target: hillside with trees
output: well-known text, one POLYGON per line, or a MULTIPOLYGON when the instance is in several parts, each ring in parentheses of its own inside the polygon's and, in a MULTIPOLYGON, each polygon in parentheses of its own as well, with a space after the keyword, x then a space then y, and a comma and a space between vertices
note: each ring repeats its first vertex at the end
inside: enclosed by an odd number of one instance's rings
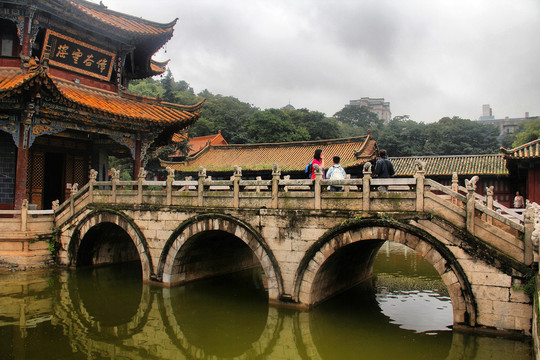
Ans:
MULTIPOLYGON (((165 101, 182 104, 192 104, 206 98, 200 119, 189 130, 190 137, 214 134, 221 130, 222 134, 229 143, 239 144, 252 143, 266 143, 309 140, 316 140, 356 136, 370 134, 376 139, 380 147, 386 148, 390 156, 441 155, 456 155, 497 153, 499 149, 498 127, 456 117, 446 117, 429 124, 417 122, 407 116, 396 116, 386 124, 366 108, 346 106, 330 117, 320 112, 303 109, 260 109, 235 97, 212 93, 206 89, 198 93, 185 81, 175 81, 169 70, 161 80, 151 78, 132 82, 129 87, 129 92, 152 97, 159 97, 165 101)), ((532 126, 526 130, 529 135, 518 138, 530 138, 538 135, 538 127, 532 126)))

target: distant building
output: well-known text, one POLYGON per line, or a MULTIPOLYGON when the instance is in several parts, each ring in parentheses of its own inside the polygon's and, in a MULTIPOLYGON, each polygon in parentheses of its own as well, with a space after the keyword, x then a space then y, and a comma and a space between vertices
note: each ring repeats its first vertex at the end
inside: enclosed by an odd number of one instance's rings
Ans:
POLYGON ((295 110, 295 107, 289 103, 290 104, 288 104, 281 108, 284 110, 295 110))
POLYGON ((484 104, 482 107, 482 117, 481 115, 479 119, 480 121, 489 120, 493 120, 495 119, 492 113, 492 110, 489 104, 484 104))
POLYGON ((391 119, 390 102, 385 102, 383 98, 376 98, 362 97, 361 99, 355 100, 350 100, 350 104, 345 106, 364 106, 368 108, 372 112, 378 115, 379 119, 383 120, 388 123, 391 119))
POLYGON ((540 117, 536 116, 530 117, 528 112, 526 112, 524 117, 514 118, 505 117, 504 119, 496 119, 492 114, 492 110, 488 104, 484 104, 482 107, 483 111, 483 115, 479 117, 478 122, 485 124, 492 124, 498 126, 500 130, 500 135, 512 134, 516 131, 519 125, 523 122, 540 118, 540 117))

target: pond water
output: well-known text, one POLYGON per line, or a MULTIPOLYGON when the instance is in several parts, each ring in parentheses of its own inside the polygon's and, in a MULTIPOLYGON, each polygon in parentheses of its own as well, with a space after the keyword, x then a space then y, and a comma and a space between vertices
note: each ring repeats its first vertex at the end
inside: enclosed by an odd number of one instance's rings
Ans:
POLYGON ((430 264, 404 247, 385 244, 375 260, 373 278, 325 302, 307 313, 268 306, 267 296, 256 270, 197 282, 169 289, 141 283, 140 264, 118 265, 93 269, 34 271, 0 275, 0 359, 281 359, 533 359, 531 341, 466 334, 452 330, 452 304, 440 277, 430 264))

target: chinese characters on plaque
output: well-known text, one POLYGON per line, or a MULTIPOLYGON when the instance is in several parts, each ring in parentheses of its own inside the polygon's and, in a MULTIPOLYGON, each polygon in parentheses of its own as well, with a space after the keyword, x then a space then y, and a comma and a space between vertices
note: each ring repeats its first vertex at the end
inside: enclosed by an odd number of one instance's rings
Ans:
POLYGON ((104 80, 109 81, 115 60, 115 54, 111 52, 96 47, 58 33, 48 30, 46 35, 44 48, 50 44, 51 50, 49 60, 50 64, 104 80))

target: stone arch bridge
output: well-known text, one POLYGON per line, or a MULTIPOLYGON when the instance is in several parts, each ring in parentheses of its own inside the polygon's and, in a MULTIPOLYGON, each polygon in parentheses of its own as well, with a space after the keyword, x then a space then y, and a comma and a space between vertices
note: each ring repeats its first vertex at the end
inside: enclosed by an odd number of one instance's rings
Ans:
POLYGON ((283 178, 275 166, 272 180, 242 180, 241 169, 236 169, 230 180, 211 180, 202 168, 197 180, 175 181, 172 169, 166 181, 146 181, 143 170, 137 181, 119 181, 116 170, 111 181, 97 181, 93 170, 90 182, 79 190, 75 185, 69 200, 55 207, 55 222, 61 247, 57 258, 61 264, 72 267, 140 260, 144 281, 171 286, 206 277, 257 267, 271 303, 307 309, 371 276, 374 258, 385 240, 400 243, 414 250, 433 265, 446 285, 452 301, 455 327, 507 330, 531 334, 532 303, 523 289, 533 275, 539 248, 533 244, 534 218, 532 207, 523 217, 497 204, 490 194, 485 198, 475 193, 475 178, 466 181, 466 187, 457 186, 457 178, 449 188, 424 177, 421 167, 413 178, 376 179, 370 177, 370 169, 366 168, 362 179, 324 180, 319 172, 315 180, 291 180, 283 178), (329 185, 343 185, 344 192, 327 191, 329 185))

